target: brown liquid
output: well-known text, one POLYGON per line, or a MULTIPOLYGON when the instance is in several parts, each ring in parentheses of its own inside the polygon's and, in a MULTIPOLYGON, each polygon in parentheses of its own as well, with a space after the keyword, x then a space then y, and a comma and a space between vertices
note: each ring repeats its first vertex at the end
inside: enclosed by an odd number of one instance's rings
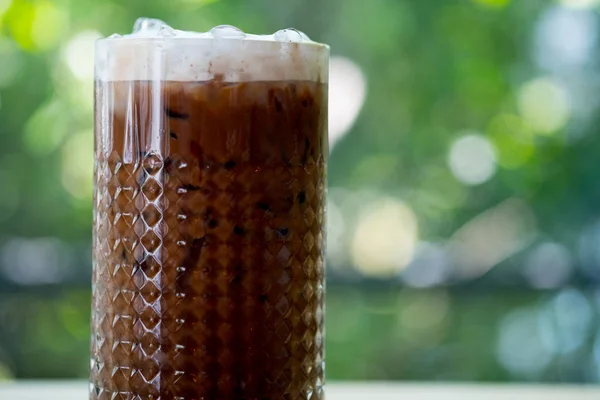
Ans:
POLYGON ((323 341, 324 250, 324 200, 326 152, 326 86, 310 82, 257 82, 233 84, 215 81, 200 83, 163 82, 154 86, 148 82, 119 82, 97 83, 96 126, 96 173, 92 340, 91 399, 240 400, 323 399, 324 374, 323 341), (107 107, 114 100, 114 111, 107 107))

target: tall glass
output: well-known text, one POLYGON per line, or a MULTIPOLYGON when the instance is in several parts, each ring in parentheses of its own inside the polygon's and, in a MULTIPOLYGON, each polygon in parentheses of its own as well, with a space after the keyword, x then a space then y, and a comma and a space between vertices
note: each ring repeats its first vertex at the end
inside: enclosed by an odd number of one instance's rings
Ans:
POLYGON ((182 34, 162 25, 159 34, 139 34, 98 40, 96 50, 94 250, 90 399, 229 400, 323 399, 324 395, 323 312, 324 284, 324 212, 326 187, 328 47, 309 41, 293 30, 267 37, 247 36, 233 28, 219 27, 206 34, 182 34))

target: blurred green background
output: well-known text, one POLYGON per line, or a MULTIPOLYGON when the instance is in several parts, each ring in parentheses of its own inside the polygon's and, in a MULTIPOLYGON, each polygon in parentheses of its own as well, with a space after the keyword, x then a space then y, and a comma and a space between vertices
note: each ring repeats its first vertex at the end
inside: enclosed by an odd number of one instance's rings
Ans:
POLYGON ((331 45, 330 135, 331 139, 328 246, 327 363, 329 379, 600 382, 600 113, 600 0, 284 0, 171 0, 0 0, 0 379, 88 377, 92 199, 93 40, 114 32, 127 33, 139 15, 160 18, 180 29, 205 30, 225 22, 254 33, 269 33, 290 25, 306 32, 311 38, 331 45))

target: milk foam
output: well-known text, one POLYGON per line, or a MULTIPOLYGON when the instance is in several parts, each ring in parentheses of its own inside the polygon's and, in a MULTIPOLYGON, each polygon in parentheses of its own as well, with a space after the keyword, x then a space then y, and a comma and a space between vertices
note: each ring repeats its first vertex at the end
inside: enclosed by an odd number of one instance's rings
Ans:
POLYGON ((247 34, 232 26, 218 26, 207 32, 190 32, 173 29, 162 21, 151 19, 139 19, 136 23, 132 34, 122 36, 114 35, 108 38, 98 40, 96 44, 96 79, 104 81, 157 80, 186 81, 205 81, 216 79, 233 82, 289 80, 304 80, 327 83, 328 79, 328 62, 329 50, 328 46, 311 41, 305 34, 293 29, 285 29, 270 35, 257 35, 247 34))

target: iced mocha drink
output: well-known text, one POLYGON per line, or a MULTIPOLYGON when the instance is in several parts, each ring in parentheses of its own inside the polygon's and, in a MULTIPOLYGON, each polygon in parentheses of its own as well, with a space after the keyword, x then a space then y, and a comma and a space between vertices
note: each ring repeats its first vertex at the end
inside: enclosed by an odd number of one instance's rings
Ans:
POLYGON ((91 367, 91 399, 236 400, 322 399, 324 386, 323 322, 324 273, 324 217, 327 147, 327 47, 309 41, 293 30, 266 37, 246 35, 232 28, 218 28, 206 34, 182 33, 146 22, 147 31, 125 37, 104 39, 97 46, 93 308, 91 367))

